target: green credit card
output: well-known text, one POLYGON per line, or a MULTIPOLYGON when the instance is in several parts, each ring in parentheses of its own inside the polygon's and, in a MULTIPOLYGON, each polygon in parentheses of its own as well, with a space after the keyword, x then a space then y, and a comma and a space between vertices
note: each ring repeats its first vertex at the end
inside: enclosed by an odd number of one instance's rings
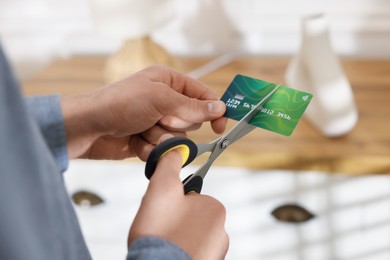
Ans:
MULTIPOLYGON (((312 94, 281 86, 271 97, 259 112, 250 122, 252 125, 278 133, 286 136, 290 136, 294 130, 311 100, 313 96, 312 94)), ((239 120, 243 117, 260 101, 279 84, 272 83, 257 79, 241 75, 237 75, 233 80, 224 94, 221 99, 226 105, 226 112, 224 116, 231 119, 239 120)))

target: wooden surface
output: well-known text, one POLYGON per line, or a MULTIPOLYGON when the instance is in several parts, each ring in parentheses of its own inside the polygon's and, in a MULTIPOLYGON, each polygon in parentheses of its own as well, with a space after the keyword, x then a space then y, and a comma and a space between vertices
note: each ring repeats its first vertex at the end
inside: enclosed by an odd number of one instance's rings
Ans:
MULTIPOLYGON (((282 169, 327 171, 333 173, 362 174, 377 174, 390 173, 390 60, 343 59, 343 67, 351 83, 355 96, 359 112, 359 120, 354 130, 345 136, 331 139, 324 137, 305 120, 301 120, 292 136, 286 137, 261 129, 257 129, 233 145, 220 156, 215 163, 219 165, 247 167, 258 169, 282 169)), ((23 83, 24 91, 27 95, 58 93, 65 95, 72 95, 104 85, 102 70, 107 57, 101 56, 77 56, 66 60, 57 60, 31 79, 23 83)), ((239 59, 205 76, 201 80, 214 89, 221 95, 237 73, 273 82, 284 82, 284 74, 289 58, 281 57, 253 57, 239 59)), ((176 58, 177 68, 186 73, 206 63, 209 58, 176 58)), ((199 131, 193 132, 189 135, 195 142, 209 142, 217 136, 211 131, 210 126, 205 124, 199 131)), ((235 123, 229 121, 229 128, 235 123)))

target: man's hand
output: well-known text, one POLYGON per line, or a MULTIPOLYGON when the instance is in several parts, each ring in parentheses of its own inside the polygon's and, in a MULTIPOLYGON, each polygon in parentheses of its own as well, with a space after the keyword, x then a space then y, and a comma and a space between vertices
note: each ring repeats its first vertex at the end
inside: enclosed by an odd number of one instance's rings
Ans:
POLYGON ((140 208, 132 225, 129 233, 128 242, 129 245, 138 238, 146 236, 160 237, 168 240, 174 243, 183 249, 194 259, 224 259, 228 248, 229 240, 224 228, 226 211, 222 204, 215 199, 209 196, 197 194, 184 195, 183 190, 183 186, 180 180, 179 175, 181 169, 182 163, 181 155, 178 151, 174 150, 161 158, 154 174, 151 179, 146 193, 144 197, 140 208))
POLYGON ((111 159, 123 159, 128 157, 137 156, 144 161, 162 135, 168 133, 185 137, 186 131, 197 130, 204 121, 211 121, 212 129, 217 133, 223 132, 227 122, 226 118, 222 118, 225 111, 225 106, 223 102, 217 100, 217 95, 210 89, 201 83, 165 66, 158 65, 150 67, 122 80, 79 96, 63 98, 62 107, 67 135, 68 149, 70 158, 111 159))

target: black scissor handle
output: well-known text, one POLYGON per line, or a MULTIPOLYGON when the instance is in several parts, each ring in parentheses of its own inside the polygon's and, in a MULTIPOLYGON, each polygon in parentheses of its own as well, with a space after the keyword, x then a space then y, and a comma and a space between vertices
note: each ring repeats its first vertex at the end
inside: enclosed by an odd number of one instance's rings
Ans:
POLYGON ((194 174, 190 174, 184 181, 183 179, 184 189, 184 193, 187 194, 191 192, 195 192, 200 194, 203 184, 203 178, 199 176, 196 176, 191 179, 190 179, 193 175, 194 174), (186 181, 189 180, 188 182, 186 181))
POLYGON ((148 158, 146 162, 145 171, 145 175, 149 180, 154 173, 160 158, 170 151, 175 149, 179 149, 183 159, 183 163, 182 167, 184 167, 190 163, 196 158, 198 150, 197 146, 194 142, 187 138, 183 137, 175 137, 168 139, 163 142, 159 144, 153 149, 148 158))

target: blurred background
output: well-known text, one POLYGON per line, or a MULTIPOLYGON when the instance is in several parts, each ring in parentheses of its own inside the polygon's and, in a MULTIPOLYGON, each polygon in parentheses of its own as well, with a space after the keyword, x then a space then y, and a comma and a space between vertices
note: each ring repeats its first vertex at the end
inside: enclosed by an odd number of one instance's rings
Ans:
MULTIPOLYGON (((361 260, 390 259, 390 72, 390 0, 275 0, 271 1, 251 0, 110 0, 2 0, 0 4, 0 40, 10 59, 26 95, 57 93, 64 95, 72 95, 101 86, 155 63, 166 64, 203 81, 221 95, 237 73, 308 91, 315 95, 308 112, 312 116, 303 118, 290 138, 262 130, 256 130, 229 148, 215 163, 205 180, 204 191, 222 201, 227 209, 227 228, 231 242, 227 259, 309 260, 361 260)), ((127 232, 147 184, 144 174, 144 164, 135 159, 118 162, 72 160, 65 179, 91 253, 94 259, 125 259, 127 232)), ((196 142, 209 142, 216 137, 207 125, 189 136, 196 142)), ((200 162, 194 162, 183 174, 194 172, 200 162)))
POLYGON ((5 0, 0 3, 0 33, 2 41, 17 69, 20 76, 28 76, 40 67, 36 64, 44 64, 56 57, 77 54, 108 54, 117 50, 125 38, 136 38, 148 33, 171 54, 188 56, 199 55, 210 55, 233 50, 258 55, 280 55, 293 54, 300 45, 300 21, 305 14, 324 13, 330 16, 331 39, 335 50, 342 55, 365 57, 390 57, 390 11, 389 2, 385 0, 297 0, 293 1, 283 0, 267 1, 245 0, 238 1, 234 0, 195 0, 179 1, 171 0, 138 2, 133 0, 117 0, 109 4, 98 0, 85 1, 70 0, 65 2, 57 0, 5 0), (118 21, 125 17, 121 22, 122 26, 118 26, 118 21))

